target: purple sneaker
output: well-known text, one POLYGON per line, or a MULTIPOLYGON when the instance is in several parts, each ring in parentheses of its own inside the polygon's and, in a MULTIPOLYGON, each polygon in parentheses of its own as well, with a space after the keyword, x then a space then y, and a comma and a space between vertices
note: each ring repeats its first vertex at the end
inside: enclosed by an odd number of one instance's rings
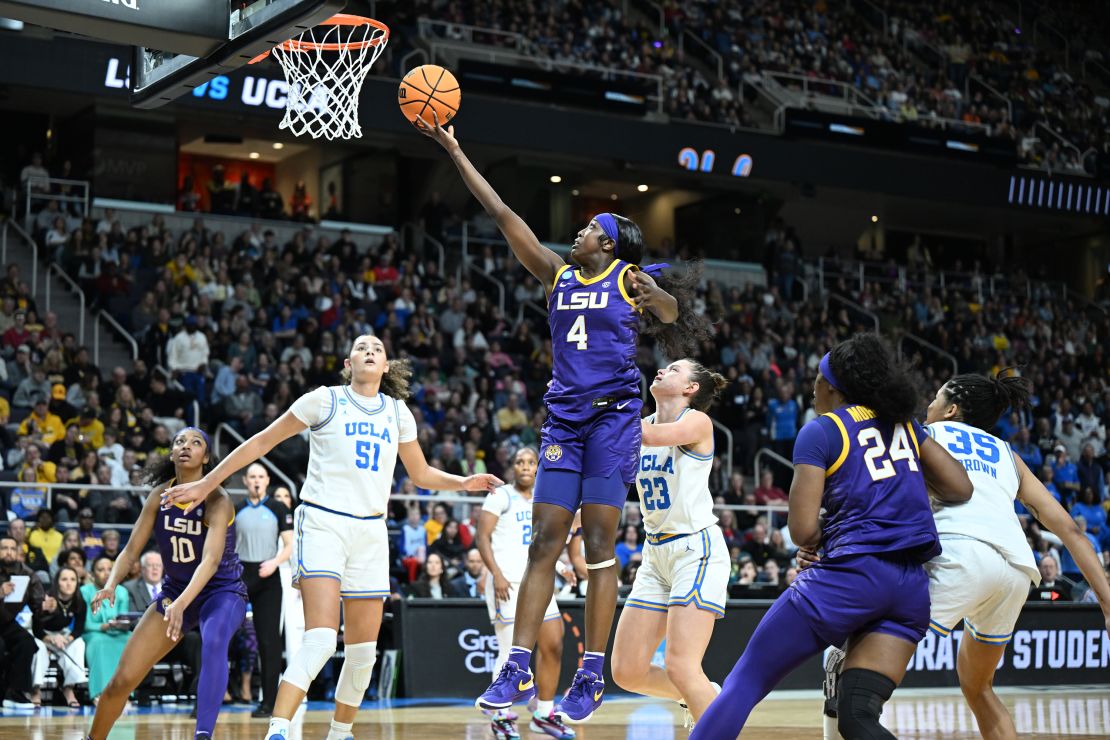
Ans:
POLYGON ((605 683, 598 675, 580 668, 576 673, 569 688, 563 698, 557 711, 565 715, 572 722, 586 722, 602 703, 602 698, 605 688, 605 683))
POLYGON ((572 740, 576 737, 576 733, 571 728, 567 727, 560 716, 553 711, 549 716, 545 717, 537 713, 533 713, 529 727, 532 732, 537 733, 546 734, 559 740, 572 740))
POLYGON ((507 661, 494 681, 480 697, 475 702, 477 708, 485 710, 497 710, 506 709, 515 704, 529 701, 535 693, 534 678, 530 670, 522 669, 513 661, 507 661))

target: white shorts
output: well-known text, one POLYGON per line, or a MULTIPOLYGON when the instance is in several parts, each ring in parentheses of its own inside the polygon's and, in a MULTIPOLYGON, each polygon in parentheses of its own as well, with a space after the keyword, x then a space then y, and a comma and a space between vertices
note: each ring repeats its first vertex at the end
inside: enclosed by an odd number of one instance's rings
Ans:
POLYGON ((669 607, 693 604, 697 607, 723 617, 731 566, 729 553, 720 528, 714 525, 693 534, 666 540, 660 544, 645 544, 643 551, 643 561, 636 574, 631 592, 624 605, 654 611, 666 612, 669 607))
MULTIPOLYGON (((509 625, 514 623, 518 596, 520 589, 520 582, 510 582, 509 600, 500 601, 496 598, 492 574, 487 572, 485 591, 485 598, 490 621, 495 624, 509 625)), ((556 619, 561 619, 561 614, 553 591, 544 618, 544 622, 556 619)))
POLYGON ((390 596, 388 531, 384 519, 359 519, 302 504, 296 508, 292 561, 294 586, 302 579, 315 578, 331 578, 339 581, 341 598, 384 598, 390 596))
POLYGON ((930 630, 939 636, 947 636, 963 619, 969 636, 980 643, 1004 645, 1010 641, 1016 621, 1027 599, 1032 580, 1029 574, 1012 564, 995 548, 977 539, 941 535, 942 554, 925 564, 930 580, 931 617, 930 630))

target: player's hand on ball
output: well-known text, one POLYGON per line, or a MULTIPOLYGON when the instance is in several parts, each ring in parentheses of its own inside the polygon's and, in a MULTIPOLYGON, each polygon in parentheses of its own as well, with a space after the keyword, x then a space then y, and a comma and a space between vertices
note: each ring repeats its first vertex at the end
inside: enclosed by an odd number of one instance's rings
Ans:
POLYGON ((175 642, 180 639, 183 619, 184 606, 174 602, 166 607, 164 613, 164 620, 167 624, 166 636, 175 642))
POLYGON ((422 117, 416 117, 414 124, 420 132, 436 141, 446 149, 450 150, 460 145, 454 136, 454 125, 449 126, 446 130, 440 125, 438 115, 433 109, 432 112, 434 126, 430 126, 422 117))
POLYGON ((820 558, 816 551, 808 548, 802 548, 797 551, 796 557, 799 570, 816 564, 819 562, 820 558))
POLYGON ((106 600, 113 607, 115 603, 115 590, 113 589, 104 588, 97 591, 90 605, 91 611, 95 615, 98 611, 102 602, 106 600))
POLYGON ((465 478, 463 484, 463 490, 472 491, 486 491, 491 492, 500 486, 505 484, 502 480, 491 474, 479 474, 470 476, 465 478))
POLYGON ((500 574, 495 576, 493 584, 497 600, 503 602, 509 600, 510 596, 511 584, 500 574))
POLYGON ((185 513, 189 513, 205 500, 215 487, 204 478, 190 483, 177 485, 167 489, 162 494, 161 503, 163 510, 175 504, 188 504, 185 513))

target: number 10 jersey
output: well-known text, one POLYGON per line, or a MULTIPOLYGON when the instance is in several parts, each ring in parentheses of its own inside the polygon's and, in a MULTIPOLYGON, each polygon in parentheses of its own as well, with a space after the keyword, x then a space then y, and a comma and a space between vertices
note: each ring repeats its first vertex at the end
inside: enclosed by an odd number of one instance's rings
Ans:
POLYGON ((399 443, 416 440, 416 423, 406 404, 383 393, 370 398, 353 392, 349 386, 319 387, 298 399, 289 410, 310 429, 310 454, 306 480, 301 493, 302 500, 336 512, 359 518, 378 516, 385 513, 392 487, 399 443))

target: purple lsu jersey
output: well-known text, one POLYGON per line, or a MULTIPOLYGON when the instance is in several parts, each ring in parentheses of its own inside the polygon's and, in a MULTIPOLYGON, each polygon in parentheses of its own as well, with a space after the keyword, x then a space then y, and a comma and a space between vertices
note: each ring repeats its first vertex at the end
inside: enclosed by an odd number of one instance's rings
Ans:
POLYGON ((592 278, 585 279, 570 265, 560 269, 553 284, 548 303, 553 359, 553 377, 544 400, 549 409, 563 420, 574 421, 592 417, 597 410, 591 403, 596 399, 608 397, 616 400, 639 398, 640 374, 636 362, 639 316, 624 285, 625 276, 632 264, 615 259, 605 271, 592 278))
MULTIPOLYGON (((157 511, 154 530, 155 538, 163 561, 166 585, 173 583, 183 586, 188 584, 201 560, 208 528, 204 521, 207 504, 203 503, 187 515, 179 505, 157 511)), ((235 549, 236 541, 234 519, 228 526, 223 554, 219 566, 207 585, 206 590, 225 585, 241 583, 242 567, 235 549)))
POLYGON ((916 421, 895 424, 877 419, 874 411, 862 406, 846 406, 808 422, 798 435, 793 456, 794 464, 810 464, 825 469, 826 480, 822 503, 825 514, 822 537, 822 548, 825 558, 862 554, 902 554, 917 562, 926 562, 941 551, 920 462, 920 442, 927 434, 916 421))

